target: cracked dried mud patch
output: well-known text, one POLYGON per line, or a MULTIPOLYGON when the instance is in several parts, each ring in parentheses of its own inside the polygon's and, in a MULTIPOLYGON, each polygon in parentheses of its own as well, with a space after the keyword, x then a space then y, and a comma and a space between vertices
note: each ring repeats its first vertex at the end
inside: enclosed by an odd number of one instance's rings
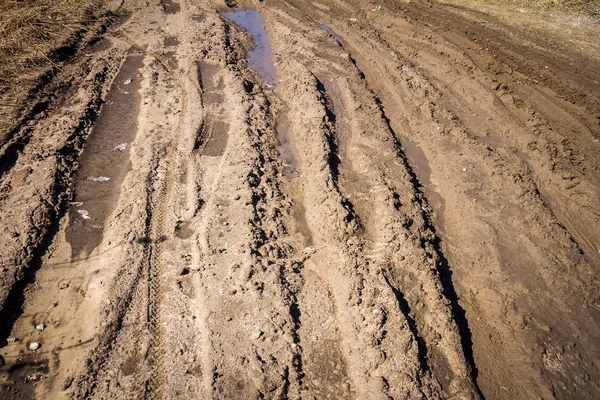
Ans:
POLYGON ((125 0, 118 12, 129 16, 96 36, 52 79, 50 93, 0 148, 0 223, 7 233, 0 237, 0 398, 346 398, 585 399, 598 393, 600 229, 598 147, 600 106, 598 44, 586 39, 598 34, 598 25, 555 15, 525 14, 535 28, 525 29, 504 15, 451 4, 423 1, 154 1, 125 0))

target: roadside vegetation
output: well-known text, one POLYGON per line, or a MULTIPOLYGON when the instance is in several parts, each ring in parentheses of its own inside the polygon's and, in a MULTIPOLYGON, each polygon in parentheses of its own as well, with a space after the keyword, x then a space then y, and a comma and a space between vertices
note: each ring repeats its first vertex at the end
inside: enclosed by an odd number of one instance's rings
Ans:
POLYGON ((17 111, 21 102, 26 98, 29 91, 35 84, 41 75, 58 67, 56 58, 53 54, 54 50, 67 44, 78 33, 82 32, 99 12, 103 4, 103 0, 1 0, 0 6, 0 138, 12 124, 17 116, 17 111))

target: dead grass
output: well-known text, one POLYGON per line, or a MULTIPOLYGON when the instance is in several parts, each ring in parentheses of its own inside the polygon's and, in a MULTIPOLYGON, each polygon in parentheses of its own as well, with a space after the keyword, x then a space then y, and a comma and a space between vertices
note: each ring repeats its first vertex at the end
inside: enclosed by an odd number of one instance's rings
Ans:
POLYGON ((65 43, 73 34, 82 30, 93 20, 103 5, 104 0, 0 0, 0 123, 1 135, 14 117, 14 111, 43 72, 55 65, 50 56, 52 50, 65 43))

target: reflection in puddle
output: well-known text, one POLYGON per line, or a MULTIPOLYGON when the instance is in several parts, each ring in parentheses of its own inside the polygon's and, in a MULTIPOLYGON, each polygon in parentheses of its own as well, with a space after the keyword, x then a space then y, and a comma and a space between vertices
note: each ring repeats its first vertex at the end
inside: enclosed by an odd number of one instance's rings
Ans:
POLYGON ((272 49, 269 43, 269 33, 264 27, 264 21, 260 13, 254 10, 244 10, 234 9, 234 12, 225 12, 220 15, 232 21, 242 27, 252 35, 255 46, 248 54, 248 59, 250 66, 256 69, 262 79, 266 82, 274 83, 280 80, 279 76, 275 68, 272 56, 272 49))
POLYGON ((321 28, 328 32, 333 38, 335 38, 338 43, 343 46, 343 42, 342 39, 337 36, 330 28, 325 25, 321 25, 321 28))

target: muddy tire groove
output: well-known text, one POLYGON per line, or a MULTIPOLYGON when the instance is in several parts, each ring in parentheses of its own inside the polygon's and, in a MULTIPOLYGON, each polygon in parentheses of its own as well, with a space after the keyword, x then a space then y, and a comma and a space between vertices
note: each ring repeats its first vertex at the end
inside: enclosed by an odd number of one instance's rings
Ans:
MULTIPOLYGON (((372 97, 380 114, 380 118, 384 121, 397 152, 397 157, 407 172, 416 194, 415 199, 424 211, 422 217, 425 223, 425 229, 430 230, 434 236, 430 239, 438 258, 443 261, 437 265, 439 280, 443 287, 443 294, 451 303, 451 313, 457 324, 464 354, 468 365, 468 370, 478 396, 482 397, 482 393, 477 386, 477 368, 473 356, 471 335, 464 309, 458 303, 458 299, 451 278, 452 273, 449 268, 440 246, 440 239, 436 235, 434 226, 431 222, 430 209, 420 182, 403 150, 397 134, 392 127, 390 120, 387 116, 380 98, 370 87, 365 75, 347 46, 340 45, 347 53, 350 61, 356 70, 359 77, 372 97)), ((419 345, 420 357, 424 371, 428 371, 427 350, 423 339, 418 332, 415 322, 409 311, 410 307, 397 287, 384 275, 385 280, 396 295, 400 308, 405 315, 419 345)))
POLYGON ((174 128, 174 137, 165 150, 165 156, 158 158, 163 160, 162 166, 158 160, 155 172, 157 175, 162 168, 164 175, 156 194, 156 198, 152 197, 152 217, 150 223, 150 239, 147 245, 147 286, 148 291, 147 318, 148 330, 151 334, 149 353, 151 367, 148 378, 145 383, 144 399, 151 399, 162 398, 165 381, 163 363, 165 355, 165 347, 162 324, 162 310, 163 290, 162 275, 164 271, 163 249, 165 241, 169 238, 164 234, 171 231, 166 222, 166 215, 169 205, 173 202, 174 174, 183 161, 179 160, 182 154, 178 150, 182 138, 183 118, 187 113, 189 96, 185 87, 184 77, 174 73, 161 63, 162 67, 175 78, 181 91, 181 113, 174 128))
MULTIPOLYGON (((60 167, 56 169, 46 195, 38 192, 41 203, 30 212, 29 221, 33 228, 31 234, 31 243, 21 256, 23 267, 18 269, 14 276, 15 283, 5 299, 0 302, 0 315, 4 321, 15 321, 21 311, 21 307, 24 300, 23 294, 28 284, 35 281, 35 273, 42 266, 41 261, 48 247, 58 231, 60 222, 67 212, 67 202, 71 195, 71 184, 76 171, 74 167, 80 155, 81 150, 101 106, 105 82, 110 76, 110 68, 106 66, 96 73, 92 81, 92 92, 88 101, 61 148, 56 152, 57 163, 60 167), (47 215, 43 221, 39 221, 39 216, 34 218, 35 214, 47 215)), ((7 323, 1 331, 0 341, 4 342, 10 333, 12 323, 7 323)), ((4 259, 0 260, 4 263, 4 259)))
MULTIPOLYGON (((149 204, 153 204, 148 212, 150 217, 145 248, 147 268, 146 275, 147 295, 146 324, 151 337, 147 359, 150 367, 149 375, 144 384, 144 399, 160 398, 163 381, 159 372, 161 370, 164 353, 161 328, 160 305, 162 298, 161 276, 162 272, 162 247, 165 218, 165 210, 169 185, 169 180, 166 176, 159 185, 158 191, 154 193, 156 197, 150 194, 149 204)), ((156 169, 153 175, 159 175, 159 163, 157 162, 156 169)), ((154 184, 157 180, 155 177, 150 179, 154 184)))

